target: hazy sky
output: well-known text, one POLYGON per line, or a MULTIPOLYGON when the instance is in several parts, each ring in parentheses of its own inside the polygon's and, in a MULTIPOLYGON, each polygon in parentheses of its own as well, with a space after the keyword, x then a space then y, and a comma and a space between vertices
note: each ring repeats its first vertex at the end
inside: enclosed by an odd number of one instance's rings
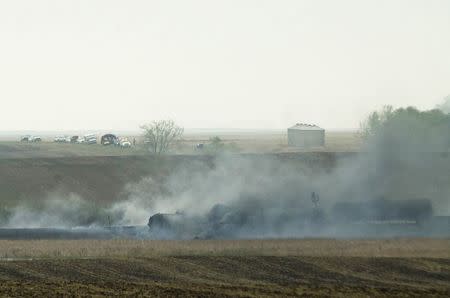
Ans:
POLYGON ((297 122, 311 122, 327 128, 355 128, 368 112, 385 104, 397 106, 414 105, 420 108, 432 108, 450 92, 450 1, 377 0, 331 1, 263 1, 259 0, 151 1, 69 1, 0 1, 0 98, 1 104, 0 130, 110 129, 130 130, 149 120, 171 118, 187 128, 282 128, 297 122))

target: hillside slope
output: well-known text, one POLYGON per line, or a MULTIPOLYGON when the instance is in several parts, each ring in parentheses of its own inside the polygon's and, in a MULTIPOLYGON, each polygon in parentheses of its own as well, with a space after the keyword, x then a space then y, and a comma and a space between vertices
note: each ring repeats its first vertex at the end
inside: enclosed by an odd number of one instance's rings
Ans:
MULTIPOLYGON (((127 183, 135 183, 144 177, 149 176, 157 180, 168 175, 181 166, 188 166, 199 162, 208 166, 212 167, 214 157, 203 155, 170 155, 168 156, 108 156, 37 158, 0 159, 0 197, 3 203, 32 200, 38 200, 47 196, 52 192, 67 193, 75 193, 87 200, 94 201, 100 205, 115 202, 121 199, 122 191, 127 183)), ((265 154, 245 155, 250 158, 261 159, 274 158, 289 164, 295 164, 301 167, 315 167, 319 169, 331 169, 334 165, 338 156, 353 156, 353 154, 315 153, 298 153, 296 154, 265 154)))

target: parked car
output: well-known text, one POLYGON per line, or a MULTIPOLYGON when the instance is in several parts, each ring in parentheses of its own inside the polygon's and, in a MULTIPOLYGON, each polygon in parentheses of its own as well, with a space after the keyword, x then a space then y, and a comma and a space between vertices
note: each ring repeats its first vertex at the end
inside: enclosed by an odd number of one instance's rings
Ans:
POLYGON ((68 136, 58 136, 54 138, 54 142, 63 143, 69 143, 71 140, 72 139, 68 136))
POLYGON ((131 143, 127 138, 123 138, 121 139, 120 140, 120 147, 124 148, 128 148, 131 147, 132 144, 131 143))
POLYGON ((70 143, 77 143, 77 142, 79 138, 79 136, 72 136, 70 139, 70 143))
POLYGON ((42 141, 41 137, 37 136, 25 135, 27 136, 22 136, 21 138, 21 142, 40 142, 42 141))
POLYGON ((31 137, 30 135, 24 135, 26 136, 22 136, 20 140, 22 142, 29 142, 29 141, 31 137))
POLYGON ((97 144, 97 136, 94 134, 88 134, 83 136, 84 140, 83 144, 84 143, 89 144, 97 144))

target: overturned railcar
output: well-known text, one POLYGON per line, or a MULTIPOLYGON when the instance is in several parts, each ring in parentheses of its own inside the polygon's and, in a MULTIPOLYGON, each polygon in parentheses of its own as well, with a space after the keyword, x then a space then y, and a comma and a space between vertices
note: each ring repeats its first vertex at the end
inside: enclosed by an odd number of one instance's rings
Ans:
POLYGON ((149 218, 148 225, 150 234, 152 238, 157 239, 191 239, 195 237, 201 232, 201 223, 198 218, 191 216, 187 216, 180 212, 170 214, 166 213, 159 213, 155 214, 149 218))
POLYGON ((433 216, 433 210, 431 201, 427 199, 397 200, 376 199, 367 201, 349 202, 338 202, 330 210, 323 210, 317 207, 313 208, 277 208, 263 207, 246 208, 240 205, 236 206, 216 205, 203 215, 192 216, 181 213, 171 214, 156 214, 150 217, 148 225, 153 238, 187 239, 198 238, 253 238, 270 237, 352 237, 445 236, 449 235, 450 220, 443 216, 439 217, 433 216))

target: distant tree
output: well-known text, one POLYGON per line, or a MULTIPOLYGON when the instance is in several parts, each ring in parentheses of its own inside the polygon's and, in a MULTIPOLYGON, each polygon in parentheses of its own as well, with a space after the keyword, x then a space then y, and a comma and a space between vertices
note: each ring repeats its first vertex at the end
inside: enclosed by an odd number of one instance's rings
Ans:
POLYGON ((371 113, 366 120, 362 122, 360 133, 366 140, 379 148, 383 148, 391 150, 400 150, 409 151, 414 150, 425 151, 433 149, 435 151, 448 150, 450 143, 450 114, 446 114, 442 110, 436 109, 425 111, 420 111, 413 107, 394 109, 390 106, 386 106, 382 110, 371 113))
POLYGON ((445 113, 450 114, 450 95, 447 95, 449 96, 445 97, 442 103, 436 106, 436 108, 444 112, 445 113))
POLYGON ((224 144, 222 140, 219 136, 214 136, 209 139, 210 143, 210 146, 214 147, 216 149, 222 149, 224 146, 224 144))
POLYGON ((219 136, 209 137, 209 141, 205 146, 205 150, 204 152, 208 154, 215 154, 221 152, 225 149, 225 144, 222 139, 219 136))
POLYGON ((140 127, 144 131, 143 135, 145 144, 152 153, 157 154, 161 154, 167 152, 170 146, 176 141, 181 138, 184 132, 184 128, 177 126, 173 120, 160 120, 158 121, 153 121, 140 127))
POLYGON ((375 111, 370 114, 360 125, 360 134, 365 140, 376 134, 378 130, 382 127, 384 123, 393 117, 394 111, 393 107, 389 105, 383 107, 380 111, 375 111))
POLYGON ((226 143, 218 136, 214 136, 209 139, 209 143, 206 146, 206 153, 212 154, 216 154, 226 152, 235 152, 239 151, 239 150, 236 144, 232 142, 230 143, 226 143))

